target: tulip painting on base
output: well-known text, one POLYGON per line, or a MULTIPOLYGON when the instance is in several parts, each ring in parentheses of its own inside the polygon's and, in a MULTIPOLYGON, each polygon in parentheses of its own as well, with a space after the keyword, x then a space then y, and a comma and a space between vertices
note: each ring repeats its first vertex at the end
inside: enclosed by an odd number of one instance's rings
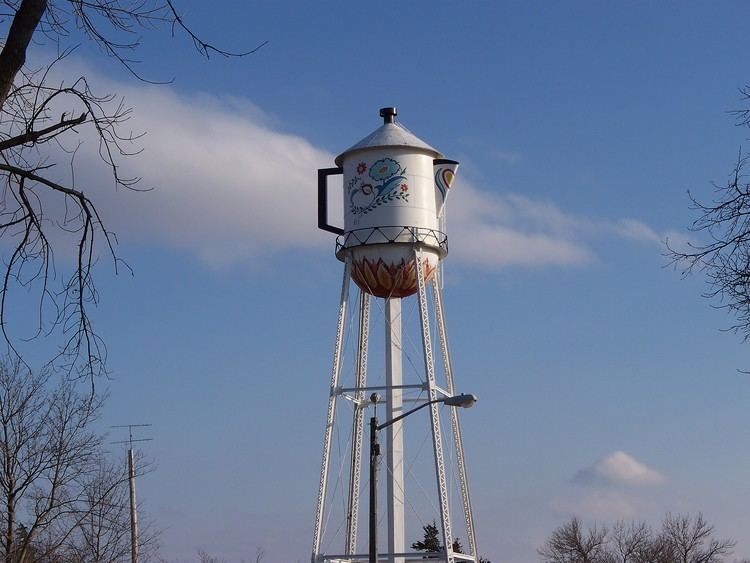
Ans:
MULTIPOLYGON (((412 295, 417 292, 416 260, 414 258, 408 259, 403 259, 399 262, 386 262, 381 258, 371 260, 366 257, 355 259, 352 264, 352 278, 360 289, 377 297, 384 298, 400 298, 412 295)), ((423 260, 423 267, 424 278, 427 283, 433 277, 435 270, 435 265, 431 264, 429 260, 423 260)))

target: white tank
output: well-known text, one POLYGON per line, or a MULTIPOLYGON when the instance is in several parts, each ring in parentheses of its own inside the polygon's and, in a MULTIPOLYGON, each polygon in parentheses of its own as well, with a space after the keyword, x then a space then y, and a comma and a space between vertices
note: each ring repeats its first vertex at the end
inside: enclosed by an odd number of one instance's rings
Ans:
POLYGON ((319 228, 341 234, 337 242, 337 257, 343 261, 348 254, 352 256, 352 278, 362 290, 378 297, 405 297, 416 292, 417 284, 414 255, 414 248, 422 248, 425 280, 431 279, 440 260, 447 255, 447 236, 440 229, 443 206, 458 165, 456 161, 446 160, 440 152, 417 137, 395 120, 396 108, 382 108, 380 112, 385 124, 334 159, 338 168, 319 169, 319 228), (327 224, 327 176, 343 173, 344 229, 327 224))

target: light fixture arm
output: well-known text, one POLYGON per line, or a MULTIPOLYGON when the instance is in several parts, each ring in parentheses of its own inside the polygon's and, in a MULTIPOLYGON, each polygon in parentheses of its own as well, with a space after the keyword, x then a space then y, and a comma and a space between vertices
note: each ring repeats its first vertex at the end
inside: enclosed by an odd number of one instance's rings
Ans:
POLYGON ((477 397, 472 394, 461 394, 456 396, 446 397, 441 397, 424 403, 396 417, 377 426, 375 430, 379 431, 432 404, 439 403, 445 403, 447 406, 469 408, 477 401, 477 397))
POLYGON ((441 397, 441 399, 432 400, 424 403, 400 415, 377 426, 376 429, 378 431, 382 430, 401 420, 415 412, 420 410, 432 404, 439 402, 443 402, 441 397))
MULTIPOLYGON (((378 536, 377 523, 377 464, 380 448, 377 438, 377 432, 432 404, 443 403, 448 406, 455 407, 469 408, 478 400, 474 394, 461 394, 449 397, 442 397, 428 401, 398 416, 379 425, 376 416, 372 416, 370 420, 370 486, 369 490, 370 498, 369 531, 369 563, 377 563, 378 556, 377 549, 378 536)), ((371 400, 376 406, 378 399, 377 394, 373 394, 371 400)))

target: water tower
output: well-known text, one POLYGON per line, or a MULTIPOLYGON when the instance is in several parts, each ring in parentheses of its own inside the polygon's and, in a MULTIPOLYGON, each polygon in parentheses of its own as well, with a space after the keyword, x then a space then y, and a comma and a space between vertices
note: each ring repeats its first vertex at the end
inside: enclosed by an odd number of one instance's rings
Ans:
POLYGON ((396 108, 380 109, 383 125, 338 156, 333 167, 318 170, 318 224, 321 229, 337 234, 336 253, 344 268, 325 431, 311 563, 373 562, 406 563, 411 561, 478 562, 478 557, 458 411, 455 392, 442 300, 440 264, 448 252, 444 223, 444 204, 458 165, 396 122, 396 108), (412 467, 405 467, 405 429, 419 416, 404 417, 423 407, 428 408, 432 450, 429 471, 441 547, 441 552, 427 553, 410 548, 414 537, 405 538, 405 517, 408 495, 405 473, 411 478, 412 467), (373 416, 370 424, 371 462, 369 475, 363 467, 363 444, 367 442, 366 412, 382 416, 386 465, 381 471, 386 487, 378 494, 374 486, 379 451, 377 419, 373 416), (328 218, 328 178, 343 174, 344 228, 331 225, 328 218), (402 324, 402 304, 416 299, 414 328, 420 359, 406 362, 412 373, 404 373, 408 326, 402 324), (375 359, 368 353, 372 302, 382 314, 384 329, 384 357, 375 359), (370 487, 370 527, 359 526, 360 498, 368 480, 370 487), (351 382, 342 377, 344 349, 353 341, 351 382), (456 514, 461 514, 461 549, 454 545, 456 514), (379 359, 383 363, 377 377, 368 377, 368 365, 379 359), (334 436, 343 423, 349 441, 343 446, 334 436), (387 531, 381 545, 377 545, 379 515, 387 531), (359 299, 350 304, 351 279, 359 289, 359 299), (443 437, 441 419, 449 417, 450 437, 443 437), (438 351, 433 351, 433 334, 437 331, 438 351), (332 459, 337 452, 341 461, 337 468, 332 459), (458 498, 459 508, 451 506, 451 497, 458 498), (381 496, 382 516, 375 508, 381 496), (339 509, 338 521, 329 515, 339 509))

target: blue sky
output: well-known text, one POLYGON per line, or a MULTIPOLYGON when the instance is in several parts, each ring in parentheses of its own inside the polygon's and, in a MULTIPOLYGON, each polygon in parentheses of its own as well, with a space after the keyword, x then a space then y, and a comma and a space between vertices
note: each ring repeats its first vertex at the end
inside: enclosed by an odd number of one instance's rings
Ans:
POLYGON ((333 255, 333 238, 316 230, 315 171, 379 125, 378 107, 397 105, 401 123, 462 165, 447 209, 451 252, 445 264, 447 316, 458 386, 482 399, 462 417, 480 550, 496 562, 533 563, 543 538, 574 513, 590 523, 643 518, 657 524, 665 512, 703 512, 721 536, 737 539, 736 557, 750 557, 747 468, 750 464, 749 386, 747 346, 726 329, 733 320, 699 296, 705 287, 700 275, 682 281, 662 255, 664 238, 684 242, 692 215, 686 190, 705 200, 711 196, 711 181, 724 182, 748 132, 732 126, 740 86, 746 84, 747 3, 437 2, 326 3, 225 1, 219 4, 183 0, 179 4, 187 20, 216 44, 239 50, 270 42, 245 59, 201 61, 184 38, 145 35, 141 71, 150 78, 176 78, 166 87, 137 83, 89 44, 66 62, 65 72, 86 71, 102 89, 122 93, 135 110, 132 129, 147 131, 142 152, 125 165, 155 191, 136 194, 111 190, 96 162, 82 151, 78 181, 95 185, 101 206, 135 275, 112 276, 105 264, 98 269, 102 302, 95 315, 110 351, 111 394, 102 424, 154 423, 145 451, 157 465, 140 483, 139 497, 162 533, 163 556, 188 561, 199 547, 234 561, 264 549, 269 563, 308 561, 342 266, 333 255))

